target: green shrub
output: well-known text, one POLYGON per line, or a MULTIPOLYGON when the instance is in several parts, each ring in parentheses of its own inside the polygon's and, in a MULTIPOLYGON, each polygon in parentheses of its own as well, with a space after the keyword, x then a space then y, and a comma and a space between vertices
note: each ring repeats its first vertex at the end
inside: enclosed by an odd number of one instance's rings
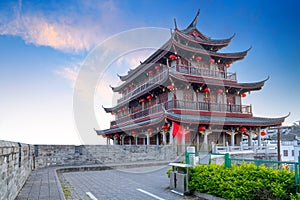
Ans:
MULTIPOLYGON (((200 165, 192 169, 190 175, 189 188, 198 192, 210 194, 228 199, 289 199, 293 197, 290 195, 295 195, 296 187, 294 180, 294 173, 287 170, 278 170, 266 167, 264 165, 258 166, 254 164, 246 164, 244 163, 238 166, 234 165, 230 168, 213 164, 209 165, 200 165)), ((299 196, 295 196, 296 199, 299 196)))
POLYGON ((170 174, 172 170, 172 167, 168 169, 166 173, 168 177, 169 178, 170 178, 170 174))

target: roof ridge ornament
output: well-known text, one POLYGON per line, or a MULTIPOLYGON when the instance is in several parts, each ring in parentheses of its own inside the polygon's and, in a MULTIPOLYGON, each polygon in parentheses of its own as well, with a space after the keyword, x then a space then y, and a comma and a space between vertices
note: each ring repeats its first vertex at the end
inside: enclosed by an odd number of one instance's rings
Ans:
POLYGON ((175 30, 178 30, 176 19, 177 18, 174 18, 174 22, 175 30))
POLYGON ((200 15, 200 10, 199 8, 195 17, 191 23, 187 28, 187 29, 196 27, 199 15, 200 15))

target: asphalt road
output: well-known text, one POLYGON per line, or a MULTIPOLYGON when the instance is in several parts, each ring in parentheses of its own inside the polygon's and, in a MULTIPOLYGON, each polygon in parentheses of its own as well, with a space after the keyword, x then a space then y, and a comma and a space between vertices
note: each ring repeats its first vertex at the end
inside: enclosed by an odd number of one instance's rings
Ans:
POLYGON ((132 168, 131 169, 117 170, 92 171, 74 172, 63 173, 60 176, 63 181, 63 186, 65 193, 70 194, 68 199, 101 200, 131 200, 135 199, 140 200, 151 200, 155 199, 162 200, 191 199, 197 199, 196 197, 186 196, 182 196, 173 193, 168 189, 169 183, 169 179, 166 174, 168 166, 156 167, 132 168))

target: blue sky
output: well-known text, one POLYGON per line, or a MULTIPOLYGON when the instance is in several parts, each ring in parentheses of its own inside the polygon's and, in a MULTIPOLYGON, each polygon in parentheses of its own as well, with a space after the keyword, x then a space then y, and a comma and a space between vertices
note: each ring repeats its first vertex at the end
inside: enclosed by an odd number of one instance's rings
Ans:
MULTIPOLYGON (((202 33, 213 38, 226 38, 237 33, 230 45, 222 51, 227 52, 241 51, 253 47, 244 60, 237 62, 229 69, 233 72, 237 72, 239 82, 251 82, 264 80, 269 74, 270 78, 261 91, 252 93, 244 99, 244 104, 252 104, 254 115, 258 116, 277 117, 293 112, 284 124, 291 124, 300 118, 300 109, 299 105, 300 67, 298 63, 300 40, 300 21, 299 2, 295 0, 287 3, 268 0, 260 1, 223 1, 219 0, 187 1, 152 1, 124 0, 96 1, 91 0, 83 1, 0 1, 0 56, 1 60, 0 87, 1 94, 0 107, 0 139, 43 144, 80 144, 73 117, 73 85, 80 67, 93 48, 110 36, 134 28, 151 27, 174 28, 173 19, 176 18, 179 28, 185 28, 195 16, 197 9, 201 9, 197 27, 202 33)), ((124 74, 128 68, 134 68, 147 53, 140 53, 116 63, 119 67, 119 73, 124 74)), ((100 103, 95 105, 95 113, 100 123, 91 128, 108 127, 111 116, 103 117, 101 109, 103 97, 99 94, 95 94, 100 103)), ((102 92, 109 92, 107 85, 101 84, 102 92)), ((111 76, 115 76, 117 72, 110 72, 111 76)), ((87 133, 94 136, 95 132, 91 131, 87 133)), ((95 134, 95 141, 100 140, 95 134)))

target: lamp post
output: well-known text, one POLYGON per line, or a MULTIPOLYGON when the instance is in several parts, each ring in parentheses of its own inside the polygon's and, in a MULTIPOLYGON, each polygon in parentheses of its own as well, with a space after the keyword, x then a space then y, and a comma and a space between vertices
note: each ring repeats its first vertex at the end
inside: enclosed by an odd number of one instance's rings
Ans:
POLYGON ((277 150, 278 158, 277 156, 278 161, 281 161, 280 148, 280 127, 278 127, 277 130, 277 150))

